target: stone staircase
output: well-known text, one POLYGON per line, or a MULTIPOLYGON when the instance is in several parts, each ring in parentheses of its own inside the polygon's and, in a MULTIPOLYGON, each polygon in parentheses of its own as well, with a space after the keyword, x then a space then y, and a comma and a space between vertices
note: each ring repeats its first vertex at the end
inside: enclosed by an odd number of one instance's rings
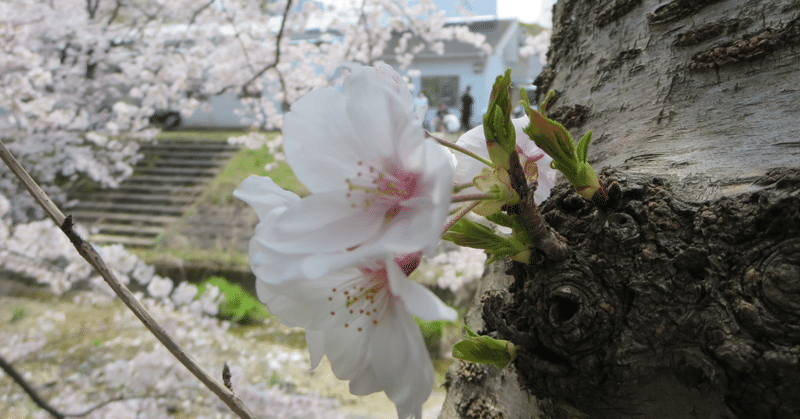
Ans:
POLYGON ((168 224, 179 219, 203 192, 203 185, 212 180, 231 156, 240 149, 221 141, 168 140, 157 143, 143 143, 139 151, 144 156, 134 167, 134 174, 117 188, 100 190, 89 193, 74 193, 69 197, 77 203, 66 209, 65 213, 72 214, 75 220, 90 229, 89 241, 96 244, 120 243, 127 246, 144 247, 153 246, 168 224))

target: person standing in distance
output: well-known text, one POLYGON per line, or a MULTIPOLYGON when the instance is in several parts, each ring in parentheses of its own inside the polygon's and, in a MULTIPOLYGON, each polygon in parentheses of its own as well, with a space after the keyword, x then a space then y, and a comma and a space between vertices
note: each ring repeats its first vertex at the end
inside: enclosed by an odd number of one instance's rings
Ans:
POLYGON ((470 94, 471 86, 467 86, 465 91, 461 98, 462 105, 461 116, 461 129, 466 132, 470 129, 470 121, 472 113, 472 107, 474 100, 470 94))

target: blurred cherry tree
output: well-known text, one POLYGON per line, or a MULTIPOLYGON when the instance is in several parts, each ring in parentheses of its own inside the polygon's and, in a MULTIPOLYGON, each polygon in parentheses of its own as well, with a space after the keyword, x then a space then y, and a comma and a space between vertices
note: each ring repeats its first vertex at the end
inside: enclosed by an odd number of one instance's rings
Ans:
MULTIPOLYGON (((361 0, 357 1, 263 0, 212 0, 204 2, 185 0, 0 0, 0 34, 3 52, 0 56, 0 137, 34 177, 57 201, 66 198, 59 187, 82 178, 111 187, 131 173, 131 165, 137 158, 137 145, 130 138, 152 138, 159 132, 154 120, 169 110, 188 116, 202 105, 205 98, 224 93, 235 94, 245 106, 251 127, 263 129, 280 128, 283 110, 306 91, 340 82, 342 61, 372 64, 391 54, 405 67, 424 49, 443 52, 443 41, 454 39, 480 46, 484 36, 469 32, 466 27, 449 25, 431 0, 361 0), (393 35, 402 34, 396 48, 386 50, 393 35)), ((0 169, 0 192, 11 201, 10 217, 18 222, 42 217, 35 205, 17 186, 6 169, 0 169)))

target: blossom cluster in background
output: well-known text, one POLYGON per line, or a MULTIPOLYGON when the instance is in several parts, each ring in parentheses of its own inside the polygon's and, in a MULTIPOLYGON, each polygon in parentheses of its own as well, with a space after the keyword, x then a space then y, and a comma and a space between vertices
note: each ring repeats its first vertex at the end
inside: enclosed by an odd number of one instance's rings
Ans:
MULTIPOLYGON (((46 286, 56 296, 67 295, 75 306, 108 314, 89 316, 78 333, 74 319, 68 327, 64 312, 46 310, 40 315, 28 315, 22 308, 14 327, 5 327, 0 333, 0 355, 23 371, 25 378, 35 383, 44 371, 51 371, 57 393, 47 393, 49 403, 65 413, 79 413, 101 406, 84 417, 91 419, 118 417, 170 418, 176 409, 208 418, 231 418, 236 417, 159 343, 147 331, 133 313, 121 306, 109 287, 77 253, 63 233, 48 220, 10 226, 3 216, 11 205, 0 195, 0 271, 30 279, 46 286), (69 353, 85 361, 61 365, 64 360, 58 347, 62 342, 70 345, 69 353)), ((218 289, 209 285, 199 297, 196 285, 181 283, 175 286, 172 280, 155 274, 155 269, 119 245, 97 247, 98 252, 121 281, 140 291, 135 294, 172 337, 210 371, 219 370, 224 362, 231 362, 236 393, 251 409, 270 417, 295 418, 342 418, 337 401, 312 394, 295 393, 279 387, 292 379, 287 376, 276 382, 270 382, 270 375, 300 375, 310 367, 301 352, 263 344, 256 340, 236 337, 228 332, 230 324, 215 318, 221 296, 218 289), (259 375, 267 378, 252 380, 259 375)), ((28 399, 1 371, 0 406, 24 405, 28 399)), ((47 418, 49 413, 34 409, 33 418, 47 418)), ((70 316, 79 316, 80 309, 72 309, 70 316)))
MULTIPOLYGON (((130 173, 130 167, 138 159, 136 139, 153 139, 160 129, 151 119, 159 112, 176 111, 186 118, 217 94, 235 94, 244 107, 238 111, 244 124, 261 130, 281 127, 284 109, 309 90, 341 82, 340 61, 371 63, 393 56, 406 66, 424 49, 442 53, 445 41, 455 40, 481 47, 485 36, 471 32, 464 26, 445 26, 446 20, 433 1, 367 0, 356 4, 322 6, 316 2, 198 2, 191 0, 117 2, 73 0, 6 0, 0 3, 0 35, 4 41, 0 67, 0 138, 58 204, 67 197, 54 188, 87 179, 101 186, 114 186, 130 173), (405 33, 400 44, 390 52, 387 46, 394 32, 405 33), (300 36, 307 32, 320 34, 317 39, 300 36)), ((13 217, 18 223, 40 218, 44 215, 17 185, 8 171, 0 168, 0 194, 14 199, 13 217)))
POLYGON ((434 280, 440 289, 448 289, 455 293, 462 289, 466 286, 480 279, 484 271, 485 267, 486 254, 483 250, 464 247, 457 247, 456 249, 442 252, 427 261, 425 275, 428 281, 434 280))

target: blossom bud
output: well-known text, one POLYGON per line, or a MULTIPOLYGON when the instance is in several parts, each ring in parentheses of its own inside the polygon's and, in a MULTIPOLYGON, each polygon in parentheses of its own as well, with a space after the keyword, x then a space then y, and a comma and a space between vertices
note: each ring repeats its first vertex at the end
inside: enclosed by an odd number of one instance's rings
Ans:
POLYGON ((553 96, 553 91, 549 92, 545 100, 540 106, 538 111, 531 108, 527 95, 523 90, 521 103, 525 109, 530 119, 530 124, 523 130, 534 141, 536 145, 553 158, 552 167, 560 171, 573 184, 578 194, 588 200, 597 201, 606 199, 606 192, 595 171, 588 162, 588 147, 591 141, 591 130, 585 134, 576 147, 570 133, 559 123, 546 117, 545 112, 547 103, 553 96))
POLYGON ((510 69, 508 69, 503 76, 498 76, 492 89, 487 113, 484 116, 484 131, 490 158, 493 163, 507 170, 510 168, 511 155, 516 152, 516 139, 515 129, 511 121, 511 102, 509 97, 510 75, 510 69))

